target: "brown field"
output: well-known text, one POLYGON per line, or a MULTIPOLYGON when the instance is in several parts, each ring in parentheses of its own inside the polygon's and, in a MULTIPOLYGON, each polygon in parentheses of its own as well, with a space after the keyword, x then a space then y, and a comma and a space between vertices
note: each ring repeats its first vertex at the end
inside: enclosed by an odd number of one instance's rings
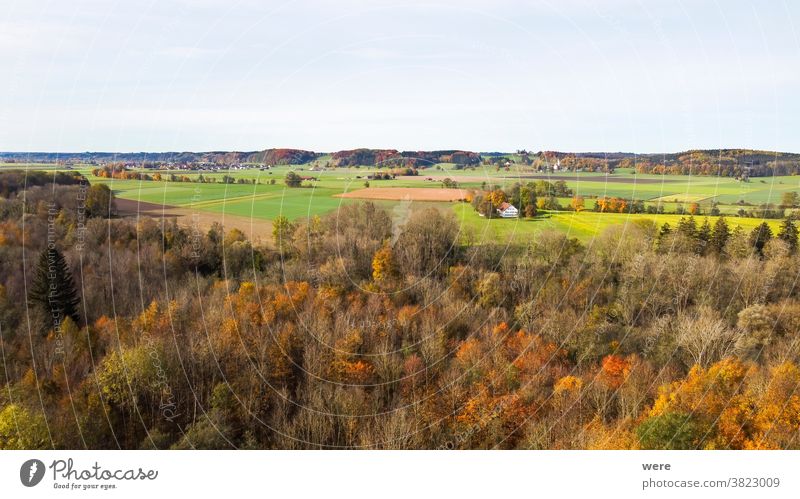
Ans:
POLYGON ((334 196, 336 197, 364 199, 385 200, 437 201, 457 201, 468 197, 469 191, 464 189, 428 188, 383 187, 371 187, 357 190, 334 196))
POLYGON ((195 210, 190 208, 184 208, 168 205, 164 205, 117 198, 116 203, 119 215, 125 217, 149 217, 166 220, 173 219, 180 225, 188 227, 195 227, 199 230, 206 231, 211 227, 214 222, 219 222, 227 230, 235 228, 241 231, 252 241, 269 242, 271 238, 272 225, 269 220, 195 210))

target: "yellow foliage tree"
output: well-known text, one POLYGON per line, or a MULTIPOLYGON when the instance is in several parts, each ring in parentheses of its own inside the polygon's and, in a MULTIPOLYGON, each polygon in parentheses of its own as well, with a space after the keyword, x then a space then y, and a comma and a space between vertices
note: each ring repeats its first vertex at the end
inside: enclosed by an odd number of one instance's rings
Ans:
POLYGON ((508 200, 504 191, 500 189, 496 189, 486 195, 486 199, 488 199, 492 204, 494 208, 498 208, 498 207, 508 200))
POLYGON ((372 274, 375 281, 383 281, 393 277, 396 273, 393 255, 391 247, 387 244, 378 250, 374 255, 372 262, 372 274))

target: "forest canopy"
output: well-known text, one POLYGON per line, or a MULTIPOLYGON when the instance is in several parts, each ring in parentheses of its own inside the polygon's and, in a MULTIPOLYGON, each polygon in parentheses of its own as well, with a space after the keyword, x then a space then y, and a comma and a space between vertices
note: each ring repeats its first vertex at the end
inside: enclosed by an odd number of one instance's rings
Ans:
MULTIPOLYGON (((216 225, 203 232, 163 219, 116 217, 111 194, 104 209, 86 213, 79 185, 64 184, 8 188, 0 201, 0 327, 4 365, 0 400, 0 448, 285 448, 745 449, 800 448, 800 298, 796 284, 800 266, 795 223, 788 218, 776 232, 765 224, 748 231, 687 216, 674 228, 646 222, 611 227, 587 244, 557 231, 544 231, 527 245, 474 244, 451 213, 428 207, 412 211, 402 220, 374 203, 347 204, 328 216, 275 221, 271 241, 251 241, 240 231, 216 225), (51 281, 59 293, 48 295, 51 281)), ((556 185, 534 184, 519 196, 548 194, 556 185)))

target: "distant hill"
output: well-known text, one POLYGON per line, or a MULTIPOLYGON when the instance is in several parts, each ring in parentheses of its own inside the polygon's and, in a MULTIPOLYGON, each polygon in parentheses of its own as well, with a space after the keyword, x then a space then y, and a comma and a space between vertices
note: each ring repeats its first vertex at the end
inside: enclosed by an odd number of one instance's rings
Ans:
POLYGON ((263 151, 255 153, 251 153, 248 157, 246 162, 262 163, 272 165, 281 165, 304 164, 316 159, 320 154, 311 151, 295 149, 268 149, 263 151))
MULTIPOLYGON (((633 168, 637 173, 712 175, 735 177, 753 177, 800 174, 800 154, 746 149, 694 150, 670 153, 588 152, 579 153, 554 151, 531 152, 520 150, 513 153, 491 152, 482 153, 462 150, 403 151, 393 149, 376 149, 361 148, 332 152, 325 162, 328 166, 401 166, 423 168, 440 163, 451 163, 463 168, 483 163, 504 166, 513 161, 543 170, 611 172, 618 168, 633 168)), ((111 152, 58 153, 54 152, 0 152, 0 162, 77 163, 99 164, 116 162, 141 164, 146 166, 168 163, 183 164, 200 163, 224 166, 248 163, 275 165, 294 165, 305 164, 319 159, 326 154, 307 150, 284 148, 273 148, 260 151, 160 152, 115 153, 111 152)))
POLYGON ((406 151, 400 152, 393 149, 355 149, 335 152, 332 156, 334 166, 350 166, 361 165, 378 166, 383 165, 390 166, 425 167, 440 163, 453 163, 457 165, 478 165, 481 161, 481 154, 469 151, 453 150, 425 151, 406 151))
POLYGON ((677 153, 659 155, 655 154, 638 157, 631 161, 637 172, 645 173, 716 175, 733 177, 746 176, 754 177, 792 175, 800 173, 800 154, 740 149, 725 149, 723 150, 695 150, 677 153))
POLYGON ((621 152, 603 153, 575 153, 548 151, 537 153, 537 159, 547 164, 558 163, 561 169, 570 170, 583 169, 595 171, 603 170, 612 171, 617 168, 633 168, 639 173, 699 175, 714 175, 732 177, 752 176, 750 177, 792 175, 800 173, 800 154, 794 153, 740 149, 722 149, 720 150, 691 150, 682 152, 641 154, 621 152))
POLYGON ((261 151, 244 151, 176 152, 146 152, 124 153, 102 152, 63 153, 53 152, 0 152, 0 160, 7 162, 13 162, 56 163, 61 162, 94 163, 127 162, 136 163, 208 163, 222 165, 228 165, 246 163, 262 163, 274 165, 301 164, 307 163, 317 158, 319 154, 312 151, 293 149, 268 149, 261 151))

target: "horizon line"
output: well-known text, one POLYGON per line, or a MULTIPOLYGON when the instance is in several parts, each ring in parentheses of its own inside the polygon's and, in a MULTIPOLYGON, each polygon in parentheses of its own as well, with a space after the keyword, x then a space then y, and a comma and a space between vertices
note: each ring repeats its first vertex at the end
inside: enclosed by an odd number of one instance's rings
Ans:
POLYGON ((62 155, 101 154, 179 154, 192 153, 196 154, 207 153, 257 153, 272 150, 294 150, 305 151, 320 154, 330 154, 343 151, 366 150, 392 150, 401 152, 461 151, 482 154, 515 154, 519 151, 524 151, 535 154, 543 152, 550 152, 574 154, 623 154, 646 155, 663 155, 694 151, 729 151, 734 150, 760 152, 780 154, 800 154, 800 152, 744 147, 725 147, 703 148, 696 147, 679 150, 650 152, 640 152, 620 150, 613 151, 607 150, 579 150, 557 149, 542 149, 535 151, 531 149, 521 148, 512 151, 499 149, 489 150, 456 148, 414 149, 401 149, 389 147, 360 147, 329 150, 319 150, 296 147, 269 147, 260 149, 240 149, 172 150, 149 151, 139 150, 128 150, 124 151, 104 150, 63 151, 51 150, 10 150, 0 151, 0 155, 6 154, 25 155, 43 154, 62 155))

